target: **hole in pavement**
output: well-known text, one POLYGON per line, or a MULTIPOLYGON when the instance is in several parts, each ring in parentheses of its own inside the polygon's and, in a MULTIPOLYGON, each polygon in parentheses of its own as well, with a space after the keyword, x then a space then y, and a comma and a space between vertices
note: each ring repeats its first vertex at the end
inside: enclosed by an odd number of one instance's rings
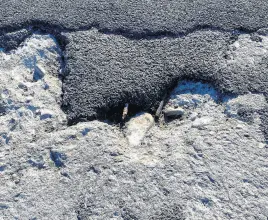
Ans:
MULTIPOLYGON (((80 122, 84 122, 94 120, 96 119, 102 121, 107 121, 112 124, 118 124, 122 121, 122 117, 123 111, 125 104, 119 104, 118 106, 107 108, 101 108, 97 110, 97 112, 96 117, 80 117, 68 120, 68 126, 71 126, 76 124, 80 122)), ((134 104, 129 104, 129 108, 128 115, 126 119, 127 120, 131 117, 144 110, 141 106, 133 105, 134 104)), ((68 107, 62 107, 65 112, 68 107)), ((147 112, 150 112, 150 109, 147 109, 147 112)), ((86 133, 86 131, 82 132, 85 133, 86 133)))

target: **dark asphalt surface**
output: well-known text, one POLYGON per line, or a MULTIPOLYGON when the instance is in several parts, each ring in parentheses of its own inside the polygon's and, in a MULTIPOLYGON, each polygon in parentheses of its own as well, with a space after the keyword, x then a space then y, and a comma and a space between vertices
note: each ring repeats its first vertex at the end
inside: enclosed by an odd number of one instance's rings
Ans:
MULTIPOLYGON (((238 35, 244 32, 253 33, 259 29, 259 33, 266 34, 268 15, 268 1, 245 0, 229 1, 219 0, 141 1, 132 0, 122 1, 65 0, 67 1, 49 0, 38 1, 32 0, 17 1, 2 0, 0 4, 0 46, 9 49, 16 47, 23 39, 29 35, 29 30, 20 30, 32 26, 44 29, 51 33, 58 33, 63 32, 66 37, 66 55, 67 75, 64 81, 63 105, 72 123, 82 118, 93 119, 97 117, 102 117, 121 108, 126 101, 139 109, 146 110, 154 108, 167 90, 171 88, 177 80, 186 78, 208 81, 214 84, 219 90, 236 94, 252 92, 268 94, 268 76, 267 71, 268 59, 264 59, 256 66, 248 68, 227 64, 229 45, 236 40, 238 35)), ((267 120, 263 120, 265 129, 267 125, 267 120)))
POLYGON ((19 1, 15 0, 2 0, 0 4, 0 26, 14 29, 28 25, 36 24, 53 25, 63 29, 71 29, 75 30, 95 26, 99 29, 104 29, 114 31, 122 31, 136 33, 158 33, 165 32, 178 33, 185 32, 200 26, 208 26, 225 29, 239 29, 256 30, 267 26, 268 14, 268 4, 266 0, 168 0, 149 0, 145 1, 127 0, 120 1, 116 0, 112 0, 108 1, 104 0, 63 0, 23 0, 19 1))
POLYGON ((222 51, 227 49, 227 43, 231 35, 225 33, 206 31, 199 31, 182 38, 163 38, 152 40, 133 40, 117 35, 108 35, 100 33, 96 30, 71 33, 66 35, 68 39, 69 43, 66 48, 67 56, 67 67, 69 73, 64 82, 64 104, 68 106, 70 118, 97 117, 96 113, 100 111, 108 111, 118 106, 123 107, 126 102, 144 109, 149 109, 155 105, 157 101, 161 100, 167 90, 176 84, 178 79, 185 77, 191 77, 215 82, 219 79, 215 74, 218 67, 221 63, 224 55, 222 51))
MULTIPOLYGON (((212 83, 220 92, 235 94, 243 94, 249 92, 268 94, 268 80, 267 70, 268 60, 263 58, 256 66, 246 63, 229 62, 229 55, 233 50, 230 45, 237 40, 236 36, 228 32, 223 32, 207 30, 197 31, 180 38, 138 39, 129 39, 123 36, 102 34, 95 29, 94 30, 69 33, 65 35, 69 42, 66 47, 67 69, 68 74, 65 79, 63 89, 64 93, 63 103, 71 121, 85 118, 92 119, 100 117, 105 118, 105 112, 109 115, 115 112, 121 113, 124 103, 130 103, 134 109, 150 110, 157 107, 158 103, 169 90, 181 79, 188 79, 199 80, 212 83)), ((262 114, 264 131, 267 131, 266 114, 262 114)), ((232 59, 239 60, 239 56, 232 59)), ((243 56, 251 54, 240 54, 243 56)))

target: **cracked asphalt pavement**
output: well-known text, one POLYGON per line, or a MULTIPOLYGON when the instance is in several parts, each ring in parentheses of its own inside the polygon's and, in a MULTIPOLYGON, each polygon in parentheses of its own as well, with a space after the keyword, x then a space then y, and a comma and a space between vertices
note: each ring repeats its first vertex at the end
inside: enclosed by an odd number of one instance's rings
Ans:
POLYGON ((80 0, 1 0, 0 5, 0 182, 0 218, 9 219, 118 219, 122 220, 141 219, 168 219, 172 220, 193 219, 267 219, 268 213, 267 171, 268 107, 268 3, 264 0, 162 0, 126 1, 112 0, 108 1, 80 0), (164 122, 164 115, 155 124, 153 116, 163 97, 167 98, 164 108, 178 111, 178 106, 185 113, 182 117, 164 122), (123 128, 104 119, 113 119, 121 115, 125 103, 129 103, 129 120, 123 128), (138 141, 131 145, 133 136, 138 141))
MULTIPOLYGON (((264 51, 259 54, 252 56, 252 51, 245 49, 248 45, 243 44, 240 54, 231 55, 238 46, 234 43, 242 36, 249 35, 252 43, 257 42, 255 49, 263 47, 262 38, 267 36, 268 5, 266 1, 254 1, 250 0, 236 1, 213 1, 209 0, 187 1, 143 1, 138 3, 134 1, 57 1, 1 1, 0 18, 0 47, 4 47, 8 50, 16 47, 35 30, 41 30, 54 34, 65 51, 66 75, 63 84, 63 109, 67 112, 70 123, 75 123, 82 119, 89 119, 102 118, 114 111, 128 102, 138 109, 147 110, 154 110, 165 93, 173 87, 177 80, 188 78, 210 82, 214 84, 220 91, 235 94, 251 92, 256 93, 262 93, 267 97, 268 80, 267 73, 267 55, 264 51), (252 57, 251 61, 239 58, 247 56, 252 57)), ((264 121, 268 121, 264 112, 264 121)))

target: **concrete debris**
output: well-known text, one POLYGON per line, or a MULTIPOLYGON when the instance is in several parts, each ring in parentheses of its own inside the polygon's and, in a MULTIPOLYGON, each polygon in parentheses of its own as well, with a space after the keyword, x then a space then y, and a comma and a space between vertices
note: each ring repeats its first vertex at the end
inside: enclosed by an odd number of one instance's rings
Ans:
POLYGON ((176 118, 163 126, 154 126, 153 116, 147 113, 139 113, 128 121, 123 131, 111 123, 97 121, 83 122, 70 126, 66 126, 66 115, 61 110, 58 101, 61 97, 61 82, 57 76, 60 65, 58 61, 60 55, 58 46, 50 36, 32 35, 21 48, 8 54, 0 52, 0 78, 1 104, 6 111, 0 117, 0 182, 1 194, 0 219, 89 219, 178 219, 266 219, 268 215, 267 170, 267 145, 260 127, 261 123, 257 116, 250 124, 239 119, 241 112, 246 116, 246 112, 239 110, 249 108, 255 114, 267 105, 262 96, 247 96, 229 97, 221 103, 217 91, 210 85, 199 82, 181 81, 172 93, 165 110, 184 112, 184 117, 176 118), (33 83, 32 74, 37 63, 43 66, 46 71, 42 79, 33 83), (44 90, 44 81, 50 87, 44 90), (239 117, 229 117, 228 112, 239 117))
POLYGON ((62 83, 58 76, 58 72, 61 67, 61 52, 54 39, 48 35, 42 35, 34 34, 29 38, 17 49, 7 54, 3 52, 0 55, 0 91, 1 95, 0 102, 0 131, 9 134, 5 136, 3 142, 6 144, 10 144, 12 136, 12 143, 20 144, 38 139, 42 136, 43 132, 51 130, 51 127, 58 127, 66 124, 66 116, 62 111, 58 103, 61 98, 62 88, 62 83), (9 122, 14 121, 14 123, 9 122))
POLYGON ((175 108, 169 107, 163 111, 165 116, 168 117, 178 117, 183 115, 184 114, 184 110, 181 108, 179 107, 175 108))
POLYGON ((126 136, 128 140, 129 145, 132 146, 137 146, 141 143, 149 129, 154 125, 154 119, 151 114, 147 113, 140 113, 131 118, 126 124, 126 136))

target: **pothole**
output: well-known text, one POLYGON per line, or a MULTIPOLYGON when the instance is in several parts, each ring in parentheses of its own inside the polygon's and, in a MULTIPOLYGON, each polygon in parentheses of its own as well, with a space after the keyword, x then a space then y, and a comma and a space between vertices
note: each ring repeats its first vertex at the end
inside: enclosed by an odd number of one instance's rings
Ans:
POLYGON ((262 132, 262 121, 260 112, 268 106, 265 97, 261 94, 250 94, 238 96, 230 96, 219 93, 212 85, 200 82, 188 81, 180 81, 169 96, 161 114, 159 122, 157 126, 153 126, 153 122, 147 119, 146 113, 136 115, 130 121, 126 123, 126 130, 125 132, 129 145, 126 151, 126 156, 132 160, 151 166, 160 163, 163 159, 169 155, 166 147, 172 146, 173 150, 172 158, 175 158, 182 153, 184 146, 193 146, 194 156, 202 158, 204 155, 201 148, 204 137, 211 136, 211 141, 208 141, 208 146, 216 144, 216 140, 227 139, 230 145, 235 141, 238 146, 243 142, 247 142, 253 145, 261 148, 265 147, 265 138, 262 132), (158 141, 167 145, 164 147, 156 142, 158 141), (241 114, 243 108, 244 114, 248 114, 249 118, 241 114), (238 134, 241 138, 241 143, 237 139, 238 134), (171 111, 179 113, 170 115, 171 111), (175 149, 174 146, 181 146, 175 149), (220 134, 217 138, 217 133, 220 134))

